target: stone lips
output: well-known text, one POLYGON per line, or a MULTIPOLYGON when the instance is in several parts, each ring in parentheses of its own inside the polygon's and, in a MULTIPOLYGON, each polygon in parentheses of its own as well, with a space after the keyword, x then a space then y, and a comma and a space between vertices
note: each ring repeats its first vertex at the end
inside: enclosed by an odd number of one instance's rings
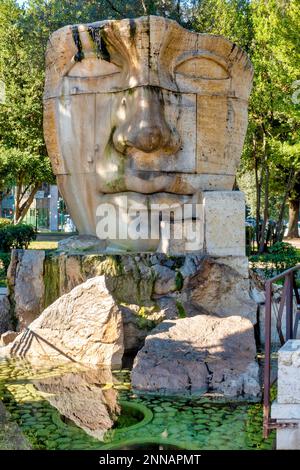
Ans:
POLYGON ((44 128, 47 147, 62 195, 81 234, 95 234, 95 212, 102 199, 102 195, 129 191, 143 194, 168 193, 191 195, 203 190, 231 190, 241 153, 247 125, 247 101, 250 93, 253 71, 247 55, 233 43, 221 37, 187 31, 172 20, 151 16, 133 20, 107 21, 62 28, 51 35, 46 56, 46 78, 44 100, 44 128))

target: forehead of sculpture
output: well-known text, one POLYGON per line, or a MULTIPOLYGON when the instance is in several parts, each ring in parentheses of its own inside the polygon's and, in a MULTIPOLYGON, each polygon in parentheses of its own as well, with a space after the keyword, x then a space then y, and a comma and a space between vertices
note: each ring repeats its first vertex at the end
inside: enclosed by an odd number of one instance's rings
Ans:
POLYGON ((192 32, 183 28, 174 21, 154 16, 149 16, 136 19, 111 20, 82 25, 68 26, 56 31, 50 38, 46 55, 46 78, 45 99, 62 94, 62 83, 64 82, 64 94, 69 80, 71 89, 86 92, 87 86, 91 92, 113 92, 145 85, 155 86, 177 92, 187 93, 227 95, 247 100, 251 89, 253 70, 247 55, 237 46, 223 37, 192 32), (76 81, 77 86, 73 86, 76 81))

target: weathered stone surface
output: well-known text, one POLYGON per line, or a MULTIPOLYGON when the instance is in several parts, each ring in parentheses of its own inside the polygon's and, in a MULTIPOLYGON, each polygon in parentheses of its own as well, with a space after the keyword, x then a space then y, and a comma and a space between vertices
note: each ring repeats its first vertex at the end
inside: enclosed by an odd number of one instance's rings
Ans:
POLYGON ((177 274, 175 271, 165 266, 158 264, 153 265, 153 270, 155 274, 154 290, 154 294, 165 295, 176 290, 177 290, 176 278, 177 274))
POLYGON ((150 303, 152 294, 154 281, 154 274, 147 260, 147 256, 140 258, 138 256, 124 255, 84 254, 69 254, 59 253, 46 258, 45 263, 45 300, 44 305, 47 306, 53 302, 60 296, 69 292, 72 288, 92 277, 105 275, 108 288, 114 297, 118 302, 133 303, 150 303))
MULTIPOLYGON (((149 16, 136 19, 113 21, 109 20, 78 26, 67 26, 53 33, 48 45, 46 57, 46 79, 44 99, 44 128, 45 140, 59 187, 80 234, 96 236, 97 209, 103 201, 114 201, 113 206, 120 209, 119 196, 125 192, 129 198, 147 199, 149 205, 172 195, 180 202, 184 196, 196 195, 202 191, 231 191, 239 161, 247 126, 247 103, 251 87, 253 71, 247 55, 236 45, 224 38, 206 34, 199 34, 186 30, 173 21, 155 16, 149 16)), ((237 240, 239 233, 232 238, 230 226, 217 241, 211 234, 206 241, 214 254, 238 254, 242 252, 237 240)), ((115 250, 147 251, 156 249, 152 238, 127 240, 117 235, 118 242, 113 238, 105 244, 115 250)), ((175 253, 185 249, 180 244, 171 243, 162 249, 167 253, 175 253)), ((124 219, 123 227, 129 226, 129 218, 124 219)), ((201 241, 194 250, 203 249, 201 241)), ((211 203, 211 216, 213 221, 214 208, 211 203)), ((239 215, 232 221, 237 224, 239 215)), ((110 221, 114 211, 110 210, 110 221)))
POLYGON ((0 335, 10 329, 11 329, 12 325, 11 319, 10 308, 10 304, 7 295, 1 295, 0 298, 0 335))
POLYGON ((146 339, 145 345, 138 354, 135 360, 132 375, 132 382, 134 389, 141 391, 150 391, 164 393, 184 393, 188 394, 208 392, 220 392, 226 396, 245 396, 257 397, 260 393, 260 388, 258 380, 258 367, 255 361, 256 350, 253 327, 249 320, 238 316, 233 316, 226 318, 221 318, 205 315, 199 315, 186 319, 172 320, 166 320, 156 327, 146 339))
POLYGON ((66 239, 58 241, 58 250, 61 251, 73 252, 92 251, 103 251, 104 247, 104 243, 96 237, 91 235, 81 235, 79 236, 75 235, 66 239))
POLYGON ((278 351, 278 391, 277 402, 280 404, 289 403, 300 404, 300 340, 290 340, 278 351))
POLYGON ((106 384, 113 384, 114 380, 110 369, 105 369, 101 368, 96 370, 78 371, 34 381, 35 388, 42 392, 51 405, 58 409, 61 415, 70 420, 90 435, 100 440, 103 440, 105 433, 112 428, 115 420, 120 413, 120 407, 117 402, 117 391, 112 388, 103 389, 106 384))
POLYGON ((205 222, 205 234, 206 252, 213 256, 245 256, 245 228, 244 224, 245 214, 245 203, 243 193, 236 191, 231 192, 229 191, 218 192, 212 191, 210 192, 205 192, 203 201, 205 222))
POLYGON ((265 304, 266 297, 265 296, 265 291, 263 290, 259 290, 258 288, 254 287, 250 289, 250 296, 254 301, 257 304, 265 304))
MULTIPOLYGON (((160 319, 175 319, 179 317, 196 315, 204 309, 210 313, 221 315, 231 315, 234 311, 238 314, 249 316, 249 294, 248 263, 246 257, 229 257, 213 258, 197 254, 171 257, 158 253, 154 255, 132 255, 76 254, 53 253, 45 257, 43 268, 44 297, 40 303, 40 313, 62 295, 68 293, 75 287, 93 277, 104 275, 106 280, 106 285, 116 302, 128 305, 135 305, 138 311, 141 307, 157 306, 157 311, 161 314, 160 319), (157 279, 157 273, 166 274, 161 279, 157 279)), ((252 312, 253 323, 256 319, 256 308, 254 302, 250 300, 252 312)), ((35 282, 35 278, 28 278, 27 283, 28 290, 34 290, 30 284, 35 282)), ((14 307, 14 291, 11 293, 11 307, 14 307)), ((159 319, 150 317, 152 322, 159 319)), ((4 329, 11 329, 11 325, 4 329)))
POLYGON ((98 277, 89 280, 73 289, 69 294, 65 294, 51 305, 21 334, 7 348, 6 353, 18 357, 24 357, 32 361, 54 360, 59 361, 73 361, 86 364, 120 366, 123 353, 123 328, 121 312, 107 289, 104 277, 98 277))
POLYGON ((276 401, 272 403, 271 410, 271 418, 277 421, 278 424, 286 424, 290 423, 290 426, 284 426, 276 430, 276 450, 300 450, 300 404, 288 403, 280 404, 276 401))
POLYGON ((0 340, 0 346, 5 346, 12 342, 17 337, 19 333, 14 331, 10 331, 10 330, 2 334, 0 340))
POLYGON ((249 279, 241 276, 238 271, 223 263, 219 263, 217 259, 208 258, 204 258, 197 272, 188 280, 187 287, 188 297, 194 306, 204 313, 210 313, 222 317, 233 315, 241 316, 249 319, 252 323, 256 323, 256 305, 249 295, 249 279))
POLYGON ((14 314, 18 321, 18 327, 20 330, 29 325, 32 321, 36 319, 40 312, 43 306, 44 294, 44 288, 43 275, 45 252, 41 250, 12 250, 12 257, 7 276, 10 294, 14 301, 14 314))
POLYGON ((193 254, 187 254, 185 257, 184 263, 180 269, 179 270, 181 274, 184 279, 187 278, 196 273, 203 257, 203 255, 193 254))
POLYGON ((139 310, 139 306, 133 305, 128 306, 120 306, 122 314, 124 333, 124 348, 125 352, 133 352, 139 350, 143 345, 146 337, 149 332, 150 331, 146 328, 138 314, 139 310))

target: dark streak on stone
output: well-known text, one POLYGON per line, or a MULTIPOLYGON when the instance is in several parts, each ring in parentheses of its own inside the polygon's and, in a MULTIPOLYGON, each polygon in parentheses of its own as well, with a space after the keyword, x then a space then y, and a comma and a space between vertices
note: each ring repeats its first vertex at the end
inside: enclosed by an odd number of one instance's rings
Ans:
POLYGON ((233 44, 230 52, 230 55, 237 46, 234 42, 233 44))
POLYGON ((79 62, 83 60, 84 58, 84 54, 82 50, 82 45, 78 28, 77 26, 72 26, 72 33, 74 42, 77 48, 77 52, 74 57, 75 62, 79 62))
POLYGON ((150 16, 148 16, 147 21, 147 27, 146 34, 147 34, 149 39, 148 44, 148 65, 149 69, 151 69, 152 61, 151 52, 150 35, 150 16))
POLYGON ((134 19, 132 18, 129 20, 130 34, 131 41, 133 41, 135 37, 136 33, 136 24, 134 19))
POLYGON ((88 32, 91 38, 95 44, 97 53, 97 57, 102 59, 103 60, 110 62, 110 54, 107 47, 105 36, 104 27, 97 27, 89 26, 88 28, 88 32))

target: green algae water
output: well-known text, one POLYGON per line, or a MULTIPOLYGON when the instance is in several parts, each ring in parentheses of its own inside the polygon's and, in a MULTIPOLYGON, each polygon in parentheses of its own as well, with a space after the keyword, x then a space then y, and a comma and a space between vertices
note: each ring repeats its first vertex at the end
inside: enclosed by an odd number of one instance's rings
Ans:
POLYGON ((130 370, 123 370, 111 372, 78 368, 73 365, 50 367, 34 367, 24 361, 13 361, 1 360, 0 365, 0 398, 9 412, 11 420, 17 423, 34 449, 66 450, 117 449, 140 449, 237 450, 271 450, 274 445, 274 433, 265 441, 262 436, 262 405, 250 403, 216 403, 203 398, 163 397, 152 395, 137 395, 132 392, 130 385, 130 370))

